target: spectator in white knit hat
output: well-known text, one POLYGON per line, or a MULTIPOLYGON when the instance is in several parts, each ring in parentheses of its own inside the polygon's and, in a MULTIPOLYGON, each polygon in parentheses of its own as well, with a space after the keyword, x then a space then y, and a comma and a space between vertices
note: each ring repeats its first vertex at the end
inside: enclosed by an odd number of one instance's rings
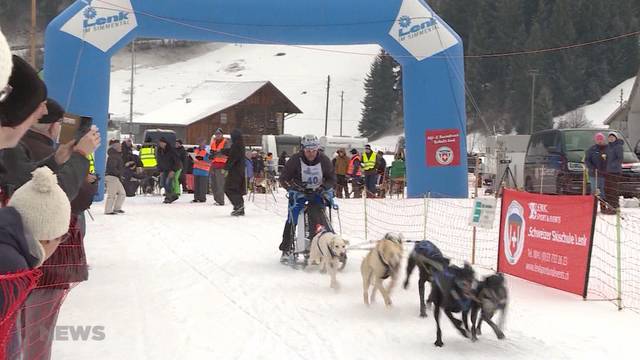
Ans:
MULTIPOLYGON (((66 195, 58 185, 56 177, 49 168, 43 167, 35 170, 32 179, 15 192, 9 203, 9 207, 0 208, 0 277, 7 274, 18 273, 34 268, 40 267, 56 250, 59 244, 65 240, 69 226, 71 209, 69 201, 66 195)), ((4 278, 3 289, 12 289, 13 295, 4 291, 0 292, 0 323, 10 324, 15 322, 14 313, 8 312, 8 308, 19 308, 25 299, 21 296, 17 298, 21 291, 26 291, 30 297, 33 290, 33 283, 22 289, 19 281, 4 278)), ((7 348, 9 354, 13 354, 17 351, 23 354, 18 348, 20 332, 13 330, 7 348)))
POLYGON ((15 272, 31 268, 39 267, 57 248, 68 232, 71 212, 70 203, 66 195, 59 186, 56 177, 48 167, 37 168, 33 173, 33 178, 15 192, 9 202, 8 207, 0 209, 0 273, 15 272))

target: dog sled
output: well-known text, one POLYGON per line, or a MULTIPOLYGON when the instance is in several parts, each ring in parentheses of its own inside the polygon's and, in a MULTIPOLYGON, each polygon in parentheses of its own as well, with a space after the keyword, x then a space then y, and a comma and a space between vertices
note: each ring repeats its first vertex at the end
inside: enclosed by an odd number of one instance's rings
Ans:
MULTIPOLYGON (((287 196, 289 200, 289 216, 287 221, 292 222, 291 231, 291 236, 292 240, 288 260, 282 263, 295 269, 307 267, 309 261, 310 247, 313 238, 319 231, 313 225, 318 225, 323 227, 323 231, 334 232, 332 225, 332 210, 338 211, 338 207, 334 200, 333 190, 329 190, 322 193, 307 191, 300 189, 302 191, 290 190, 287 196), (323 206, 318 219, 312 219, 310 208, 315 204, 320 204, 323 206)), ((338 270, 342 270, 346 266, 347 258, 346 253, 339 258, 339 265, 338 270)))

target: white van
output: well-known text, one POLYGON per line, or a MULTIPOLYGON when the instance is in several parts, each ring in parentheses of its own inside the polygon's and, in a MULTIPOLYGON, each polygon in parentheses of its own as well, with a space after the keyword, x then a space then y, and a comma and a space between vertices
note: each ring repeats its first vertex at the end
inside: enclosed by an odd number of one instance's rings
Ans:
POLYGON ((358 137, 340 136, 323 136, 319 138, 321 147, 326 155, 331 159, 339 148, 344 148, 348 154, 351 149, 356 148, 361 154, 363 151, 365 146, 368 142, 367 138, 358 137))

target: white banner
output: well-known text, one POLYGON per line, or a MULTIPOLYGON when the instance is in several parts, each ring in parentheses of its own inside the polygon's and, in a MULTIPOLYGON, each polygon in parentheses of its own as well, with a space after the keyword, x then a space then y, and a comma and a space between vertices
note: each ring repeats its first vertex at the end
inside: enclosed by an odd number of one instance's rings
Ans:
POLYGON ((477 198, 473 199, 473 203, 472 212, 469 224, 472 226, 489 229, 493 227, 494 222, 496 213, 496 208, 497 202, 495 198, 477 198))
POLYGON ((61 30, 74 36, 96 47, 104 52, 108 51, 131 31, 137 27, 137 20, 130 0, 110 0, 107 2, 100 0, 87 1, 89 3, 67 22, 63 26, 61 30))
POLYGON ((396 20, 389 33, 402 46, 419 61, 423 60, 458 44, 458 41, 452 32, 447 29, 441 21, 437 19, 433 13, 419 0, 404 0, 396 20))

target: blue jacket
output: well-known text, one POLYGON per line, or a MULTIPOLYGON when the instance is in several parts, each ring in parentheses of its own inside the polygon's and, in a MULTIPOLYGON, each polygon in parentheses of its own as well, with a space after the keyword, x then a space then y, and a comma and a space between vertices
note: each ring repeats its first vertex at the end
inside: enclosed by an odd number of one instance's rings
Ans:
POLYGON ((30 269, 41 265, 44 259, 44 255, 41 249, 31 235, 26 234, 20 214, 12 207, 0 208, 0 274, 17 272, 30 269))
POLYGON ((248 180, 252 179, 254 175, 253 162, 249 159, 245 159, 246 175, 248 180))
POLYGON ((607 173, 621 173, 622 171, 623 156, 624 150, 623 151, 624 141, 619 139, 612 143, 609 143, 606 150, 607 160, 607 173))
POLYGON ((585 166, 587 167, 590 178, 591 177, 595 176, 595 170, 597 170, 599 175, 604 175, 607 170, 607 159, 606 153, 607 145, 603 145, 601 146, 596 144, 591 147, 586 151, 585 158, 585 166))

